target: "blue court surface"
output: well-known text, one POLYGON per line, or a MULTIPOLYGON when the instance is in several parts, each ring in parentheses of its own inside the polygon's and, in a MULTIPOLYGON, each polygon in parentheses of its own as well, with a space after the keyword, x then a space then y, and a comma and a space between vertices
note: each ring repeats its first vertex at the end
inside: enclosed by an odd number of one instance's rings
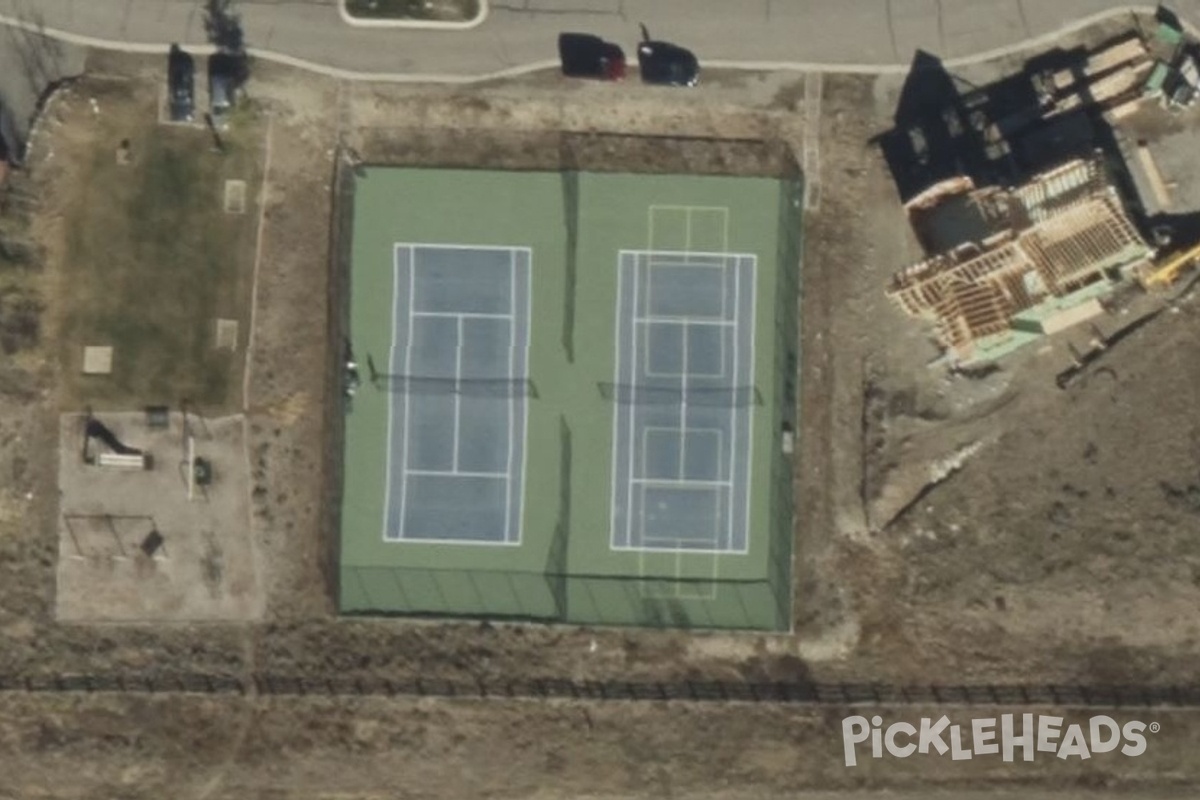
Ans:
POLYGON ((619 257, 616 384, 617 396, 614 425, 612 548, 621 550, 745 553, 748 547, 750 466, 754 371, 755 256, 653 251, 622 251, 619 257))
POLYGON ((388 426, 389 448, 383 538, 389 540, 508 545, 519 544, 521 531, 527 398, 518 388, 527 376, 530 253, 527 249, 397 244, 394 253, 393 337, 387 378, 397 386, 390 399, 388 426))

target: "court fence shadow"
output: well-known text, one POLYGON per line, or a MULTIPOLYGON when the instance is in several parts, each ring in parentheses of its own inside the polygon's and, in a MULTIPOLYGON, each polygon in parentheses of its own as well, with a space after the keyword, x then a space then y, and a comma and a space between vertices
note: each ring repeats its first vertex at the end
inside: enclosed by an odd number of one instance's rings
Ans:
POLYGON ((248 676, 198 673, 129 672, 81 674, 0 674, 0 693, 83 693, 176 694, 359 697, 369 696, 492 699, 726 703, 746 703, 829 707, 866 706, 917 706, 1130 708, 1200 708, 1200 685, 1145 686, 1125 685, 983 684, 945 685, 889 685, 866 683, 757 682, 682 680, 671 682, 636 680, 587 681, 558 678, 503 679, 499 678, 457 679, 427 678, 401 679, 337 676, 299 676, 259 671, 248 676))

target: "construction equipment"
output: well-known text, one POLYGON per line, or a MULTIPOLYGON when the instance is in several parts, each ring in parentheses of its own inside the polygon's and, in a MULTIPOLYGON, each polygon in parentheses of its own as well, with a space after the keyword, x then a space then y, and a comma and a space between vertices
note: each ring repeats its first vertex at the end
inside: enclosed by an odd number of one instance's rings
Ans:
POLYGON ((1182 272, 1193 266, 1200 257, 1200 243, 1191 248, 1153 265, 1139 276, 1139 281, 1145 289, 1165 289, 1170 287, 1177 279, 1182 272))

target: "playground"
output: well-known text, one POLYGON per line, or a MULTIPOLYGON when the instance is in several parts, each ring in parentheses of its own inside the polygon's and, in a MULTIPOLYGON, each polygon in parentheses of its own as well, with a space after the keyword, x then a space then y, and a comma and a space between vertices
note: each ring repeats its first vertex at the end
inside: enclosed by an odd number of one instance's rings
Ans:
POLYGON ((58 522, 59 543, 56 613, 58 620, 126 622, 151 621, 242 620, 260 617, 262 604, 253 539, 249 534, 249 484, 240 417, 208 419, 189 413, 111 413, 95 415, 65 414, 60 417, 59 485, 61 494, 58 522))

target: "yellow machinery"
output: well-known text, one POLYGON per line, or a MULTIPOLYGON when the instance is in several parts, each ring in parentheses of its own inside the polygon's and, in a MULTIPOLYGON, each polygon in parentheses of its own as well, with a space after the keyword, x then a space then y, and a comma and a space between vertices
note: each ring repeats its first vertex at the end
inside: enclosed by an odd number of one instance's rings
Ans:
POLYGON ((1182 272, 1194 265, 1196 261, 1200 259, 1200 244, 1188 249, 1152 266, 1140 275, 1140 283, 1147 289, 1162 289, 1171 286, 1182 272))

